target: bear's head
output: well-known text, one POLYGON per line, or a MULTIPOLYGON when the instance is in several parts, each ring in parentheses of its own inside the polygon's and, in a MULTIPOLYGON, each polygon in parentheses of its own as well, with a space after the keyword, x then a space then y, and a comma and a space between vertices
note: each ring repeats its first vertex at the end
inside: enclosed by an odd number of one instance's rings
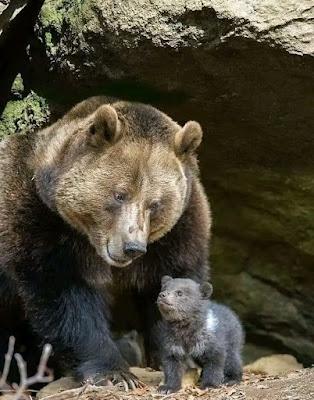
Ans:
POLYGON ((119 102, 99 105, 94 110, 86 112, 88 99, 69 113, 55 124, 38 134, 35 163, 35 181, 38 192, 44 202, 74 228, 87 236, 99 255, 110 265, 120 267, 128 266, 133 260, 146 252, 148 244, 159 239, 172 229, 184 211, 188 201, 192 177, 196 169, 196 160, 195 151, 202 140, 202 131, 198 122, 190 121, 181 127, 167 116, 153 107, 137 103, 119 102))

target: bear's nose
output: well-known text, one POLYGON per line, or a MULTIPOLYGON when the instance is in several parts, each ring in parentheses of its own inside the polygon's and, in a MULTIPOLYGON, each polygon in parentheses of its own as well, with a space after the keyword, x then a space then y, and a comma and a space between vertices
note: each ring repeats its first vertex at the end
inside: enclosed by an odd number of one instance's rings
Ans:
POLYGON ((140 242, 126 242, 124 245, 124 253, 127 257, 132 258, 136 258, 146 253, 147 249, 146 244, 144 244, 140 242))

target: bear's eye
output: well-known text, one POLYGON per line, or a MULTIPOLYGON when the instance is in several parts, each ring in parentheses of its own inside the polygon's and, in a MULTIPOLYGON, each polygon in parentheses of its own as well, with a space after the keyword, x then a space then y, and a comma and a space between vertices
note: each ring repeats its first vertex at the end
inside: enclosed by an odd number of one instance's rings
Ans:
POLYGON ((127 196, 126 193, 119 192, 115 192, 114 194, 114 198, 118 203, 122 203, 126 200, 127 196))
POLYGON ((181 297, 183 294, 184 293, 180 290, 179 290, 175 293, 177 293, 177 296, 181 297))
POLYGON ((161 206, 159 201, 155 201, 151 203, 149 207, 150 210, 152 214, 156 213, 160 208, 160 206, 161 206))

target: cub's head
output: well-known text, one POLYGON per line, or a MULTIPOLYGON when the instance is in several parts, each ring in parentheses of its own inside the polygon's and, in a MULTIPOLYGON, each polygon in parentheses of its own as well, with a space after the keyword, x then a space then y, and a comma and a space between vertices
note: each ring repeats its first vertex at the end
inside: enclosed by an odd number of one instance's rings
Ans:
POLYGON ((199 284, 191 279, 178 278, 174 279, 169 276, 163 276, 161 283, 162 287, 157 300, 158 307, 164 319, 171 321, 178 321, 189 320, 200 312, 202 301, 209 299, 212 293, 212 285, 208 283, 199 284))
POLYGON ((201 126, 192 120, 181 127, 164 114, 152 107, 137 103, 119 102, 99 105, 85 115, 80 110, 87 112, 83 102, 57 123, 40 133, 36 153, 36 183, 39 194, 45 203, 61 215, 64 220, 74 228, 87 236, 99 255, 110 265, 118 267, 127 266, 136 258, 145 254, 150 243, 159 239, 172 229, 182 214, 188 201, 191 178, 196 165, 195 151, 201 142, 202 136, 201 126))

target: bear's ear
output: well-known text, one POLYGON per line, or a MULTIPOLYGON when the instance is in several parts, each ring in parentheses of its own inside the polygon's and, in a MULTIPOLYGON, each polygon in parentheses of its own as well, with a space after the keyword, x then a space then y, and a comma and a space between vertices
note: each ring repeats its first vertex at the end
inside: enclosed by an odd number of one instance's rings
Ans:
POLYGON ((138 339, 138 332, 135 330, 133 330, 129 332, 126 336, 131 340, 137 341, 136 340, 138 339))
POLYGON ((213 292, 213 288, 211 284, 207 282, 200 285, 200 290, 202 294, 203 298, 208 299, 210 298, 213 292))
POLYGON ((166 275, 162 277, 161 280, 161 285, 163 286, 174 278, 171 277, 166 275))
POLYGON ((102 105, 97 109, 92 118, 92 121, 88 131, 89 138, 89 142, 94 146, 99 146, 105 143, 116 143, 119 139, 121 135, 121 126, 116 110, 112 106, 108 105, 102 105))
POLYGON ((175 135, 175 152, 178 156, 183 155, 189 153, 193 153, 199 146, 202 140, 202 129, 199 123, 195 121, 188 121, 175 135))

